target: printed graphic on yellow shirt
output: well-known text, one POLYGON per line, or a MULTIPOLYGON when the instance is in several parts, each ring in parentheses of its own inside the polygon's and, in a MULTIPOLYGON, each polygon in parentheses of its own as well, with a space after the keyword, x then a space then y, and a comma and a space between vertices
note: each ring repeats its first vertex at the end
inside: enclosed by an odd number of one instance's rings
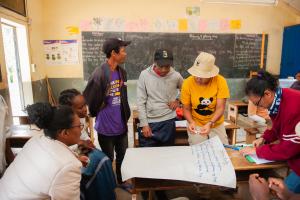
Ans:
POLYGON ((194 109, 199 115, 206 116, 211 115, 213 113, 213 109, 209 107, 211 105, 213 101, 213 97, 208 98, 200 97, 199 100, 199 104, 198 104, 196 109, 194 109))

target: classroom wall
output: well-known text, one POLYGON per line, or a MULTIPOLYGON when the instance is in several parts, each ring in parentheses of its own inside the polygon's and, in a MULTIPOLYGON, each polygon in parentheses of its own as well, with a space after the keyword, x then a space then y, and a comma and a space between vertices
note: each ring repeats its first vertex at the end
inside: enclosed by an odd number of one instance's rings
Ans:
MULTIPOLYGON (((48 76, 55 96, 57 96, 62 89, 73 87, 82 89, 86 83, 82 78, 83 72, 81 54, 81 49, 79 49, 80 62, 78 65, 62 66, 46 66, 43 54, 44 49, 42 44, 43 40, 64 39, 78 39, 79 43, 81 42, 81 34, 71 35, 66 28, 68 26, 75 26, 79 27, 81 21, 95 17, 108 17, 121 18, 131 20, 143 18, 151 20, 153 18, 177 19, 186 17, 185 10, 188 6, 200 6, 200 18, 208 20, 225 18, 232 19, 240 19, 242 23, 241 29, 233 31, 224 31, 232 33, 260 33, 264 32, 269 34, 269 39, 267 63, 267 69, 273 73, 278 74, 280 70, 281 51, 283 27, 295 24, 300 23, 300 17, 299 13, 280 1, 277 7, 261 6, 213 4, 202 3, 198 0, 167 0, 163 1, 155 0, 150 1, 130 0, 125 1, 117 0, 113 1, 105 0, 42 0, 27 0, 28 6, 28 26, 31 60, 36 67, 32 69, 32 75, 34 95, 34 101, 47 100, 47 91, 44 77, 48 76)), ((239 98, 243 96, 243 87, 245 83, 245 79, 229 79, 228 82, 231 89, 231 95, 233 99, 239 98)), ((136 85, 135 81, 131 81, 131 86, 129 90, 130 101, 135 105, 135 89, 136 85)), ((6 87, 0 84, 0 90, 6 87)), ((223 31, 213 31, 220 34, 223 31)))
POLYGON ((31 59, 31 63, 35 64, 35 67, 32 67, 31 70, 32 81, 36 81, 42 79, 44 79, 46 74, 45 67, 45 63, 43 53, 44 50, 42 42, 44 38, 44 27, 45 27, 44 23, 43 12, 46 10, 43 4, 44 0, 28 0, 27 3, 28 22, 29 44, 30 55, 31 59))
MULTIPOLYGON (((106 0, 88 0, 84 1, 78 0, 43 0, 43 22, 42 27, 44 39, 80 39, 81 35, 70 35, 66 29, 67 26, 78 26, 82 20, 91 19, 94 17, 118 17, 126 19, 137 19, 142 18, 149 19, 160 17, 174 19, 185 17, 185 8, 189 6, 200 6, 200 18, 207 19, 219 19, 223 18, 236 19, 242 20, 242 28, 233 32, 238 33, 260 33, 264 32, 269 34, 269 41, 267 63, 267 69, 273 73, 278 74, 280 67, 281 51, 283 27, 297 23, 299 16, 295 13, 293 9, 289 9, 285 4, 279 3, 277 7, 265 6, 235 5, 213 4, 202 3, 198 0, 189 0, 185 1, 179 0, 167 0, 163 1, 155 0, 150 1, 130 0, 124 1, 118 0, 114 1, 106 0)), ((82 64, 70 66, 46 66, 45 69, 47 75, 52 78, 65 78, 82 77, 82 64)))
MULTIPOLYGON (((28 0, 29 17, 30 25, 29 25, 32 56, 32 60, 37 66, 37 72, 33 73, 34 88, 44 88, 37 81, 47 75, 53 90, 54 96, 57 97, 60 91, 66 88, 74 87, 79 89, 83 89, 86 82, 82 80, 83 72, 81 54, 81 49, 79 49, 80 60, 80 64, 76 65, 62 66, 49 66, 45 65, 45 60, 42 53, 43 51, 42 40, 69 39, 78 39, 81 48, 81 34, 72 35, 67 31, 66 27, 71 26, 79 27, 81 21, 98 17, 103 17, 122 18, 127 20, 131 20, 143 18, 150 20, 154 18, 177 19, 186 17, 186 7, 191 6, 200 6, 200 18, 208 20, 225 18, 232 19, 240 19, 242 23, 240 30, 230 31, 222 31, 233 33, 265 33, 269 34, 269 40, 267 62, 267 70, 275 74, 279 74, 281 57, 282 35, 284 26, 287 26, 299 23, 300 16, 298 12, 281 2, 275 7, 268 6, 238 5, 212 4, 202 3, 198 0, 167 0, 163 1, 157 0, 148 1, 132 0, 123 1, 119 0, 112 1, 108 0, 72 0, 45 0, 41 1, 37 0, 28 0)), ((231 90, 231 99, 238 99, 244 96, 243 89, 246 81, 243 79, 228 79, 228 83, 231 90)), ((130 103, 135 106, 136 89, 136 81, 131 81, 129 88, 130 103)), ((223 33, 217 30, 216 33, 223 33)))
POLYGON ((28 19, 27 17, 28 24, 29 42, 29 46, 31 62, 35 66, 31 66, 32 86, 34 103, 40 101, 44 102, 48 101, 47 87, 45 79, 46 73, 44 57, 43 55, 44 49, 42 42, 44 38, 43 33, 44 35, 44 22, 43 13, 45 9, 44 4, 43 5, 44 0, 28 0, 27 3, 27 7, 28 19))

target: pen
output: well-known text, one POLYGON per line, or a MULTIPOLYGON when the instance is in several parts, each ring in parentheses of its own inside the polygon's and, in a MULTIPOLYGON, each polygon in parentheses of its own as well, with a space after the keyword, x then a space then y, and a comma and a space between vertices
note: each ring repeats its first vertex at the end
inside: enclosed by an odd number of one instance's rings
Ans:
POLYGON ((240 149, 241 148, 230 145, 223 144, 224 147, 227 148, 228 148, 239 151, 240 149))
POLYGON ((253 145, 251 144, 237 144, 234 146, 242 148, 243 147, 253 147, 253 145))

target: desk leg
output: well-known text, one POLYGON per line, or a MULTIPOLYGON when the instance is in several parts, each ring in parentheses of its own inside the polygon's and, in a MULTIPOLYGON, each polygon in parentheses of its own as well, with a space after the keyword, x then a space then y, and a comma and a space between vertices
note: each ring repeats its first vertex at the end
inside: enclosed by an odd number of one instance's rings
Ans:
POLYGON ((10 140, 6 139, 5 148, 5 154, 7 165, 11 164, 13 161, 15 157, 15 156, 12 151, 10 143, 10 140))
POLYGON ((137 200, 137 194, 136 193, 132 193, 131 198, 133 200, 137 200))
POLYGON ((233 132, 232 135, 232 145, 235 145, 236 144, 236 140, 237 130, 235 129, 231 132, 233 132))
POLYGON ((226 132, 227 135, 229 140, 229 144, 233 145, 236 144, 236 138, 237 130, 235 129, 227 129, 226 132))
POLYGON ((136 188, 135 185, 135 178, 132 178, 131 181, 131 183, 133 187, 132 193, 131 194, 132 200, 137 200, 137 190, 134 188, 136 188))
POLYGON ((153 200, 153 192, 154 194, 153 190, 149 190, 149 195, 148 200, 153 200))

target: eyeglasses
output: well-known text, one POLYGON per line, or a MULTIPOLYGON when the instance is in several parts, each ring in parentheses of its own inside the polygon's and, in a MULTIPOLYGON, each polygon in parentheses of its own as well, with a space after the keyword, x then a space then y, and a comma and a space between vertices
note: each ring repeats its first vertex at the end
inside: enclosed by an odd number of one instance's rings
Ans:
POLYGON ((80 124, 80 125, 71 126, 70 128, 74 128, 78 127, 82 130, 84 128, 84 124, 80 124))
POLYGON ((260 103, 262 98, 264 95, 265 94, 261 95, 259 101, 256 103, 253 104, 258 107, 260 103))

